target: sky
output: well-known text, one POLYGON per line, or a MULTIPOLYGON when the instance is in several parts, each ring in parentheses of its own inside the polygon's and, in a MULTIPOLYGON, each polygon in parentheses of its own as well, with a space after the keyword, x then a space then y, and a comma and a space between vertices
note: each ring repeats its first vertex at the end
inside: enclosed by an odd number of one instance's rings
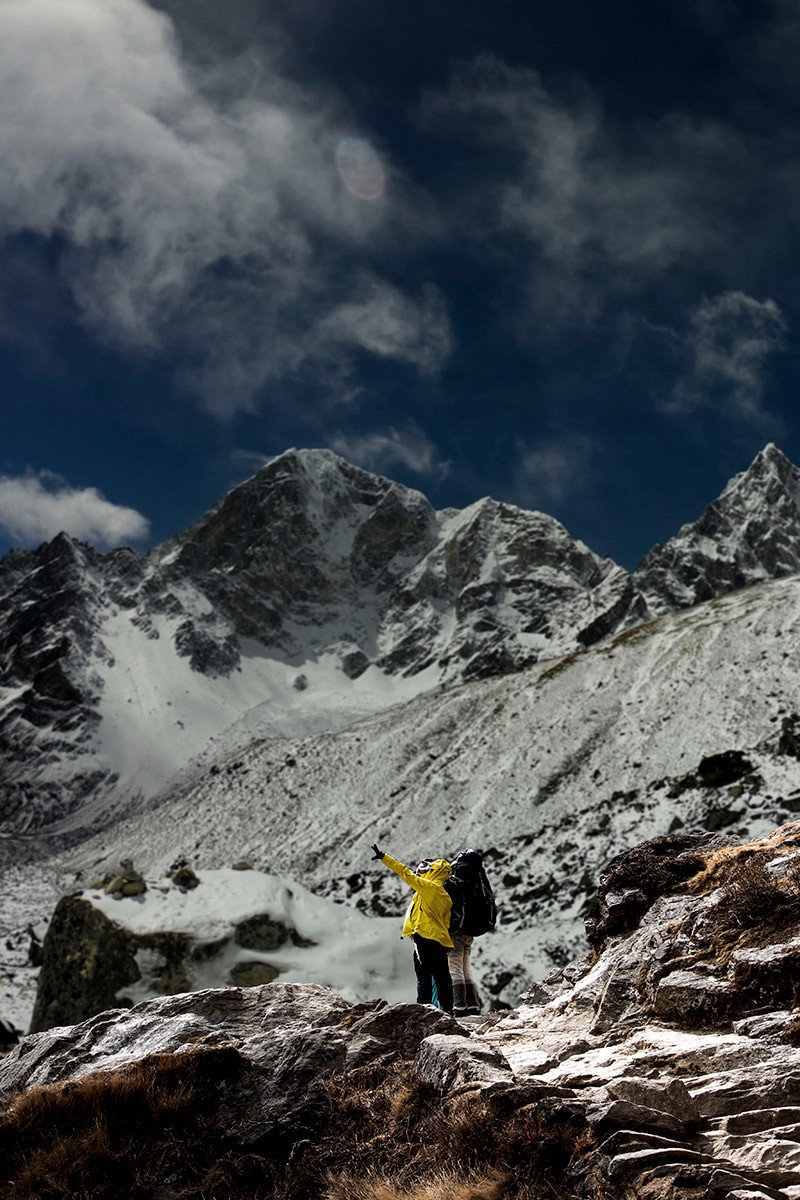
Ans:
POLYGON ((227 491, 287 447, 322 447, 424 492, 436 507, 464 506, 485 495, 552 514, 596 551, 629 566, 696 516, 770 440, 800 462, 800 204, 800 12, 793 0, 566 1, 556 6, 521 0, 404 0, 153 0, 0 0, 0 548, 37 545, 62 529, 103 549, 129 543, 143 551, 195 521, 227 491))

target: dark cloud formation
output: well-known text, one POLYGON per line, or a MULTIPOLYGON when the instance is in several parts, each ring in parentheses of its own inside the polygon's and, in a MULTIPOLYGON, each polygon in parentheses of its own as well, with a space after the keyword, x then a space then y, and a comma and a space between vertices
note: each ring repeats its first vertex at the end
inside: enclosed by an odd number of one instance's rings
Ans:
POLYGON ((289 445, 328 445, 356 461, 426 487, 437 507, 466 503, 483 494, 551 510, 588 541, 611 547, 618 528, 641 525, 679 478, 694 489, 675 521, 664 520, 652 540, 663 539, 771 437, 800 457, 796 423, 800 153, 796 92, 800 23, 794 0, 679 0, 669 5, 486 6, 474 0, 392 6, 357 0, 0 0, 0 240, 0 382, 9 384, 19 435, 6 452, 6 476, 19 480, 25 463, 46 464, 151 514, 150 481, 159 472, 185 486, 165 533, 195 518, 228 481, 234 452, 242 471, 289 445), (93 458, 74 408, 104 446, 93 458), (664 463, 661 483, 642 463, 664 463), (698 481, 719 460, 713 485, 698 481))
POLYGON ((347 123, 334 96, 309 92, 283 77, 267 46, 232 62, 228 77, 224 60, 204 71, 184 60, 171 18, 139 0, 6 0, 0 9, 0 102, 6 115, 0 135, 0 231, 6 237, 26 233, 63 242, 58 268, 85 325, 105 342, 143 353, 180 353, 188 359, 181 376, 220 415, 251 405, 259 387, 311 363, 319 371, 357 347, 400 358, 430 371, 446 356, 449 333, 444 304, 429 291, 421 305, 382 281, 382 302, 371 311, 371 335, 367 339, 347 321, 348 308, 363 302, 335 272, 345 254, 353 258, 385 238, 387 222, 413 240, 415 215, 404 208, 402 180, 378 205, 351 194, 335 172, 335 147, 347 123))

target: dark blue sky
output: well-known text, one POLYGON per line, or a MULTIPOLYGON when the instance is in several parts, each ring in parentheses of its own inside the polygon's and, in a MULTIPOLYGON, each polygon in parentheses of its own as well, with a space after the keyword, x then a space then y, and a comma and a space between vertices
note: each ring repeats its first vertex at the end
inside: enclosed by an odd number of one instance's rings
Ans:
POLYGON ((0 8, 0 238, 0 392, 5 436, 0 454, 0 547, 36 544, 63 528, 102 547, 132 540, 142 549, 188 525, 264 460, 290 446, 324 446, 425 492, 437 506, 464 505, 486 494, 551 513, 596 550, 629 565, 699 511, 769 440, 800 461, 797 417, 800 224, 800 17, 790 0, 745 5, 729 0, 676 0, 672 3, 381 3, 376 0, 161 0, 6 0, 0 8))

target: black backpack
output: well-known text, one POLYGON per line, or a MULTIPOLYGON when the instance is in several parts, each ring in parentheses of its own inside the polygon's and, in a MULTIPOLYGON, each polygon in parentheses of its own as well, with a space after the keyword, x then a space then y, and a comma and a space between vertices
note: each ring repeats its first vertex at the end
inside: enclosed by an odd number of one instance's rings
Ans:
POLYGON ((470 850, 458 855, 452 862, 452 873, 444 885, 451 898, 450 932, 473 936, 478 936, 495 930, 497 908, 491 888, 482 865, 482 857, 478 851, 470 850))

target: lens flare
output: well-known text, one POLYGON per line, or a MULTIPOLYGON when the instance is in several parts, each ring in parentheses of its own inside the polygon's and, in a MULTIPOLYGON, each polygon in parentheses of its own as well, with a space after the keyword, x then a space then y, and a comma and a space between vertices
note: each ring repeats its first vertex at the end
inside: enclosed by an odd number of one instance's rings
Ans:
POLYGON ((373 202, 381 198, 385 190, 386 176, 383 166, 377 153, 367 139, 356 135, 346 135, 339 139, 336 149, 336 163, 340 178, 350 193, 361 200, 373 202))

